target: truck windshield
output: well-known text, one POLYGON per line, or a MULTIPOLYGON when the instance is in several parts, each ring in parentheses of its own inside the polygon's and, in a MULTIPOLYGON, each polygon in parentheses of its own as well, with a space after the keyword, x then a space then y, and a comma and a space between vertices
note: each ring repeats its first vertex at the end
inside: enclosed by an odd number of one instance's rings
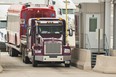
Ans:
POLYGON ((0 20, 0 28, 6 28, 6 25, 7 21, 5 20, 0 20))
MULTIPOLYGON (((67 9, 67 14, 74 14, 75 10, 73 9, 67 9)), ((66 14, 66 9, 62 9, 62 13, 65 14, 66 14)))
POLYGON ((62 28, 62 26, 39 26, 38 29, 40 34, 62 34, 63 33, 62 28))

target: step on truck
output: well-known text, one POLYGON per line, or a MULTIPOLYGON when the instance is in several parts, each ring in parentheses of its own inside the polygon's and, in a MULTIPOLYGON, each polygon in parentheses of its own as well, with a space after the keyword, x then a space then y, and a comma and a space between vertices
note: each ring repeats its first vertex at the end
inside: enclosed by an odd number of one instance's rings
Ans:
POLYGON ((32 62, 33 67, 35 67, 40 63, 64 63, 66 67, 68 67, 70 66, 71 54, 71 50, 70 46, 66 43, 66 25, 65 20, 64 20, 61 18, 55 18, 55 12, 53 9, 47 8, 47 11, 46 8, 42 8, 44 9, 30 7, 20 6, 22 7, 20 11, 16 11, 11 8, 10 9, 8 13, 7 33, 7 38, 6 49, 9 53, 10 56, 17 56, 21 55, 24 63, 28 63, 32 62), (45 11, 47 12, 44 12, 45 11))

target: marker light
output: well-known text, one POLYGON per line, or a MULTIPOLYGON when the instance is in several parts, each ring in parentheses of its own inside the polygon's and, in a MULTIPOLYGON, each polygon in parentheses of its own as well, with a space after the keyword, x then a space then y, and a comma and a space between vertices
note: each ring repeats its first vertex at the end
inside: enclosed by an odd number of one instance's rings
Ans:
POLYGON ((37 20, 40 20, 40 18, 37 18, 37 20))
POLYGON ((64 20, 61 18, 59 18, 59 20, 64 20))

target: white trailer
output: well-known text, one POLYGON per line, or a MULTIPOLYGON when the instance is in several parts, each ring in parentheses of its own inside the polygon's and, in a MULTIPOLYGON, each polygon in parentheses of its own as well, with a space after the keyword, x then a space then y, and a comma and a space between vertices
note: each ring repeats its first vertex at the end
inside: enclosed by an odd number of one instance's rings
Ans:
POLYGON ((60 17, 64 19, 66 19, 66 2, 67 4, 67 9, 68 23, 68 29, 72 29, 73 31, 73 35, 71 36, 67 36, 67 40, 70 46, 75 47, 75 28, 74 19, 75 21, 74 15, 76 8, 76 7, 72 0, 67 0, 67 3, 66 0, 46 0, 46 4, 48 1, 48 5, 53 5, 56 12, 56 16, 59 18, 60 17))
POLYGON ((5 47, 6 38, 5 40, 6 34, 6 30, 7 16, 7 12, 10 5, 11 4, 1 3, 0 4, 0 47, 1 49, 5 49, 6 45, 5 47))

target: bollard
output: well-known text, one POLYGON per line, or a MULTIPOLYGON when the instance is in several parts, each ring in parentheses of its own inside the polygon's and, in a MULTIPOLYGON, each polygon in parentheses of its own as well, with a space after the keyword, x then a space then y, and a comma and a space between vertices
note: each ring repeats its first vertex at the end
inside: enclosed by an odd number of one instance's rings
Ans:
POLYGON ((1 65, 1 49, 0 51, 0 74, 3 70, 3 69, 1 65))
POLYGON ((78 55, 77 67, 84 70, 91 70, 91 51, 86 49, 81 49, 77 52, 79 52, 78 55))

